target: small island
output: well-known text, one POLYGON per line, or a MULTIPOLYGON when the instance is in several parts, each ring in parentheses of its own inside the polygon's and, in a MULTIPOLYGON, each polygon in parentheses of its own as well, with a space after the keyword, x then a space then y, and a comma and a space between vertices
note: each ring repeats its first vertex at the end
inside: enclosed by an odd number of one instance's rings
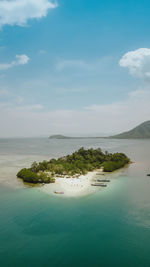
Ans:
POLYGON ((70 137, 66 136, 58 134, 59 135, 53 135, 48 138, 50 139, 73 139, 70 137))
POLYGON ((73 136, 66 136, 59 134, 57 135, 52 135, 48 138, 51 139, 57 139, 55 140, 61 139, 59 140, 64 139, 62 140, 67 139, 71 140, 70 139, 72 140, 73 139, 98 139, 103 137, 94 137, 90 136, 92 137, 84 136, 77 136, 79 137, 75 136, 77 137, 73 136))
POLYGON ((17 173, 17 177, 22 179, 24 182, 29 183, 38 184, 36 183, 46 184, 51 183, 55 183, 56 177, 63 178, 77 178, 82 175, 86 175, 88 172, 92 172, 100 169, 106 172, 112 172, 123 167, 131 161, 125 154, 121 153, 115 153, 113 154, 106 151, 104 154, 100 148, 96 149, 85 149, 82 147, 77 151, 69 155, 55 159, 50 159, 49 161, 45 161, 38 163, 34 162, 29 169, 25 168, 21 170, 17 173))

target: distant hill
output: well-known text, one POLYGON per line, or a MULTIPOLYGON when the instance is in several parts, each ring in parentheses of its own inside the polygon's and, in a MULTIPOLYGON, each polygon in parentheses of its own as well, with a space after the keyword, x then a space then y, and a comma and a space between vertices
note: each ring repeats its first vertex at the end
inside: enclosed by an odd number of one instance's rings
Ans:
POLYGON ((110 137, 110 138, 121 139, 146 139, 150 138, 150 121, 147 121, 143 123, 129 131, 121 133, 122 134, 115 135, 110 137))

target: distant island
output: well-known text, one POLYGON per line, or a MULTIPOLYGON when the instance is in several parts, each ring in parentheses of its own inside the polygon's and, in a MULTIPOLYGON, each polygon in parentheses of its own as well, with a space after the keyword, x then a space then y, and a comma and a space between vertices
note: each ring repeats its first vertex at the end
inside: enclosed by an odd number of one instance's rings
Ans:
POLYGON ((129 131, 121 133, 117 135, 111 136, 108 138, 121 139, 146 139, 150 138, 150 121, 147 121, 143 123, 129 131))
POLYGON ((48 138, 53 139, 72 139, 72 137, 70 137, 62 135, 53 135, 48 138))
POLYGON ((59 135, 52 135, 48 138, 51 139, 90 139, 103 138, 101 137, 74 137, 66 136, 58 134, 59 135))
POLYGON ((39 163, 34 162, 29 169, 25 168, 18 172, 17 177, 22 179, 24 182, 31 183, 55 183, 55 178, 59 176, 68 178, 71 177, 77 178, 81 175, 85 175, 89 172, 99 169, 103 169, 104 172, 110 172, 114 171, 123 167, 130 162, 129 158, 125 154, 121 153, 116 153, 112 154, 107 152, 107 150, 104 154, 100 148, 96 149, 88 149, 80 148, 79 150, 70 155, 65 156, 57 159, 52 159, 48 161, 44 161, 39 163))

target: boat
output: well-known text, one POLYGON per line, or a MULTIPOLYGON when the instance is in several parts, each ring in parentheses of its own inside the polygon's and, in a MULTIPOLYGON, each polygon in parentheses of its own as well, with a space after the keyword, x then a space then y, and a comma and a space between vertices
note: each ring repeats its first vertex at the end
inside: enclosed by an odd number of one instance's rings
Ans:
POLYGON ((92 186, 96 186, 107 187, 107 184, 101 183, 94 183, 90 185, 92 186))
POLYGON ((64 194, 64 192, 60 191, 54 191, 55 194, 64 194))
POLYGON ((147 174, 147 176, 150 176, 150 174, 147 174))
POLYGON ((98 179, 95 181, 100 182, 110 182, 110 180, 106 179, 98 179))

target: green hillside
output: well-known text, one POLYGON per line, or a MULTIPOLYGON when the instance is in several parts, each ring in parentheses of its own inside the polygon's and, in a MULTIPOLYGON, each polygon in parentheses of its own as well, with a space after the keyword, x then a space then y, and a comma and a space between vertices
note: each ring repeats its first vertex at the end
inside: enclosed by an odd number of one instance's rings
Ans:
POLYGON ((150 138, 150 121, 147 121, 143 123, 131 130, 114 136, 111 136, 111 138, 120 139, 146 139, 150 138))

